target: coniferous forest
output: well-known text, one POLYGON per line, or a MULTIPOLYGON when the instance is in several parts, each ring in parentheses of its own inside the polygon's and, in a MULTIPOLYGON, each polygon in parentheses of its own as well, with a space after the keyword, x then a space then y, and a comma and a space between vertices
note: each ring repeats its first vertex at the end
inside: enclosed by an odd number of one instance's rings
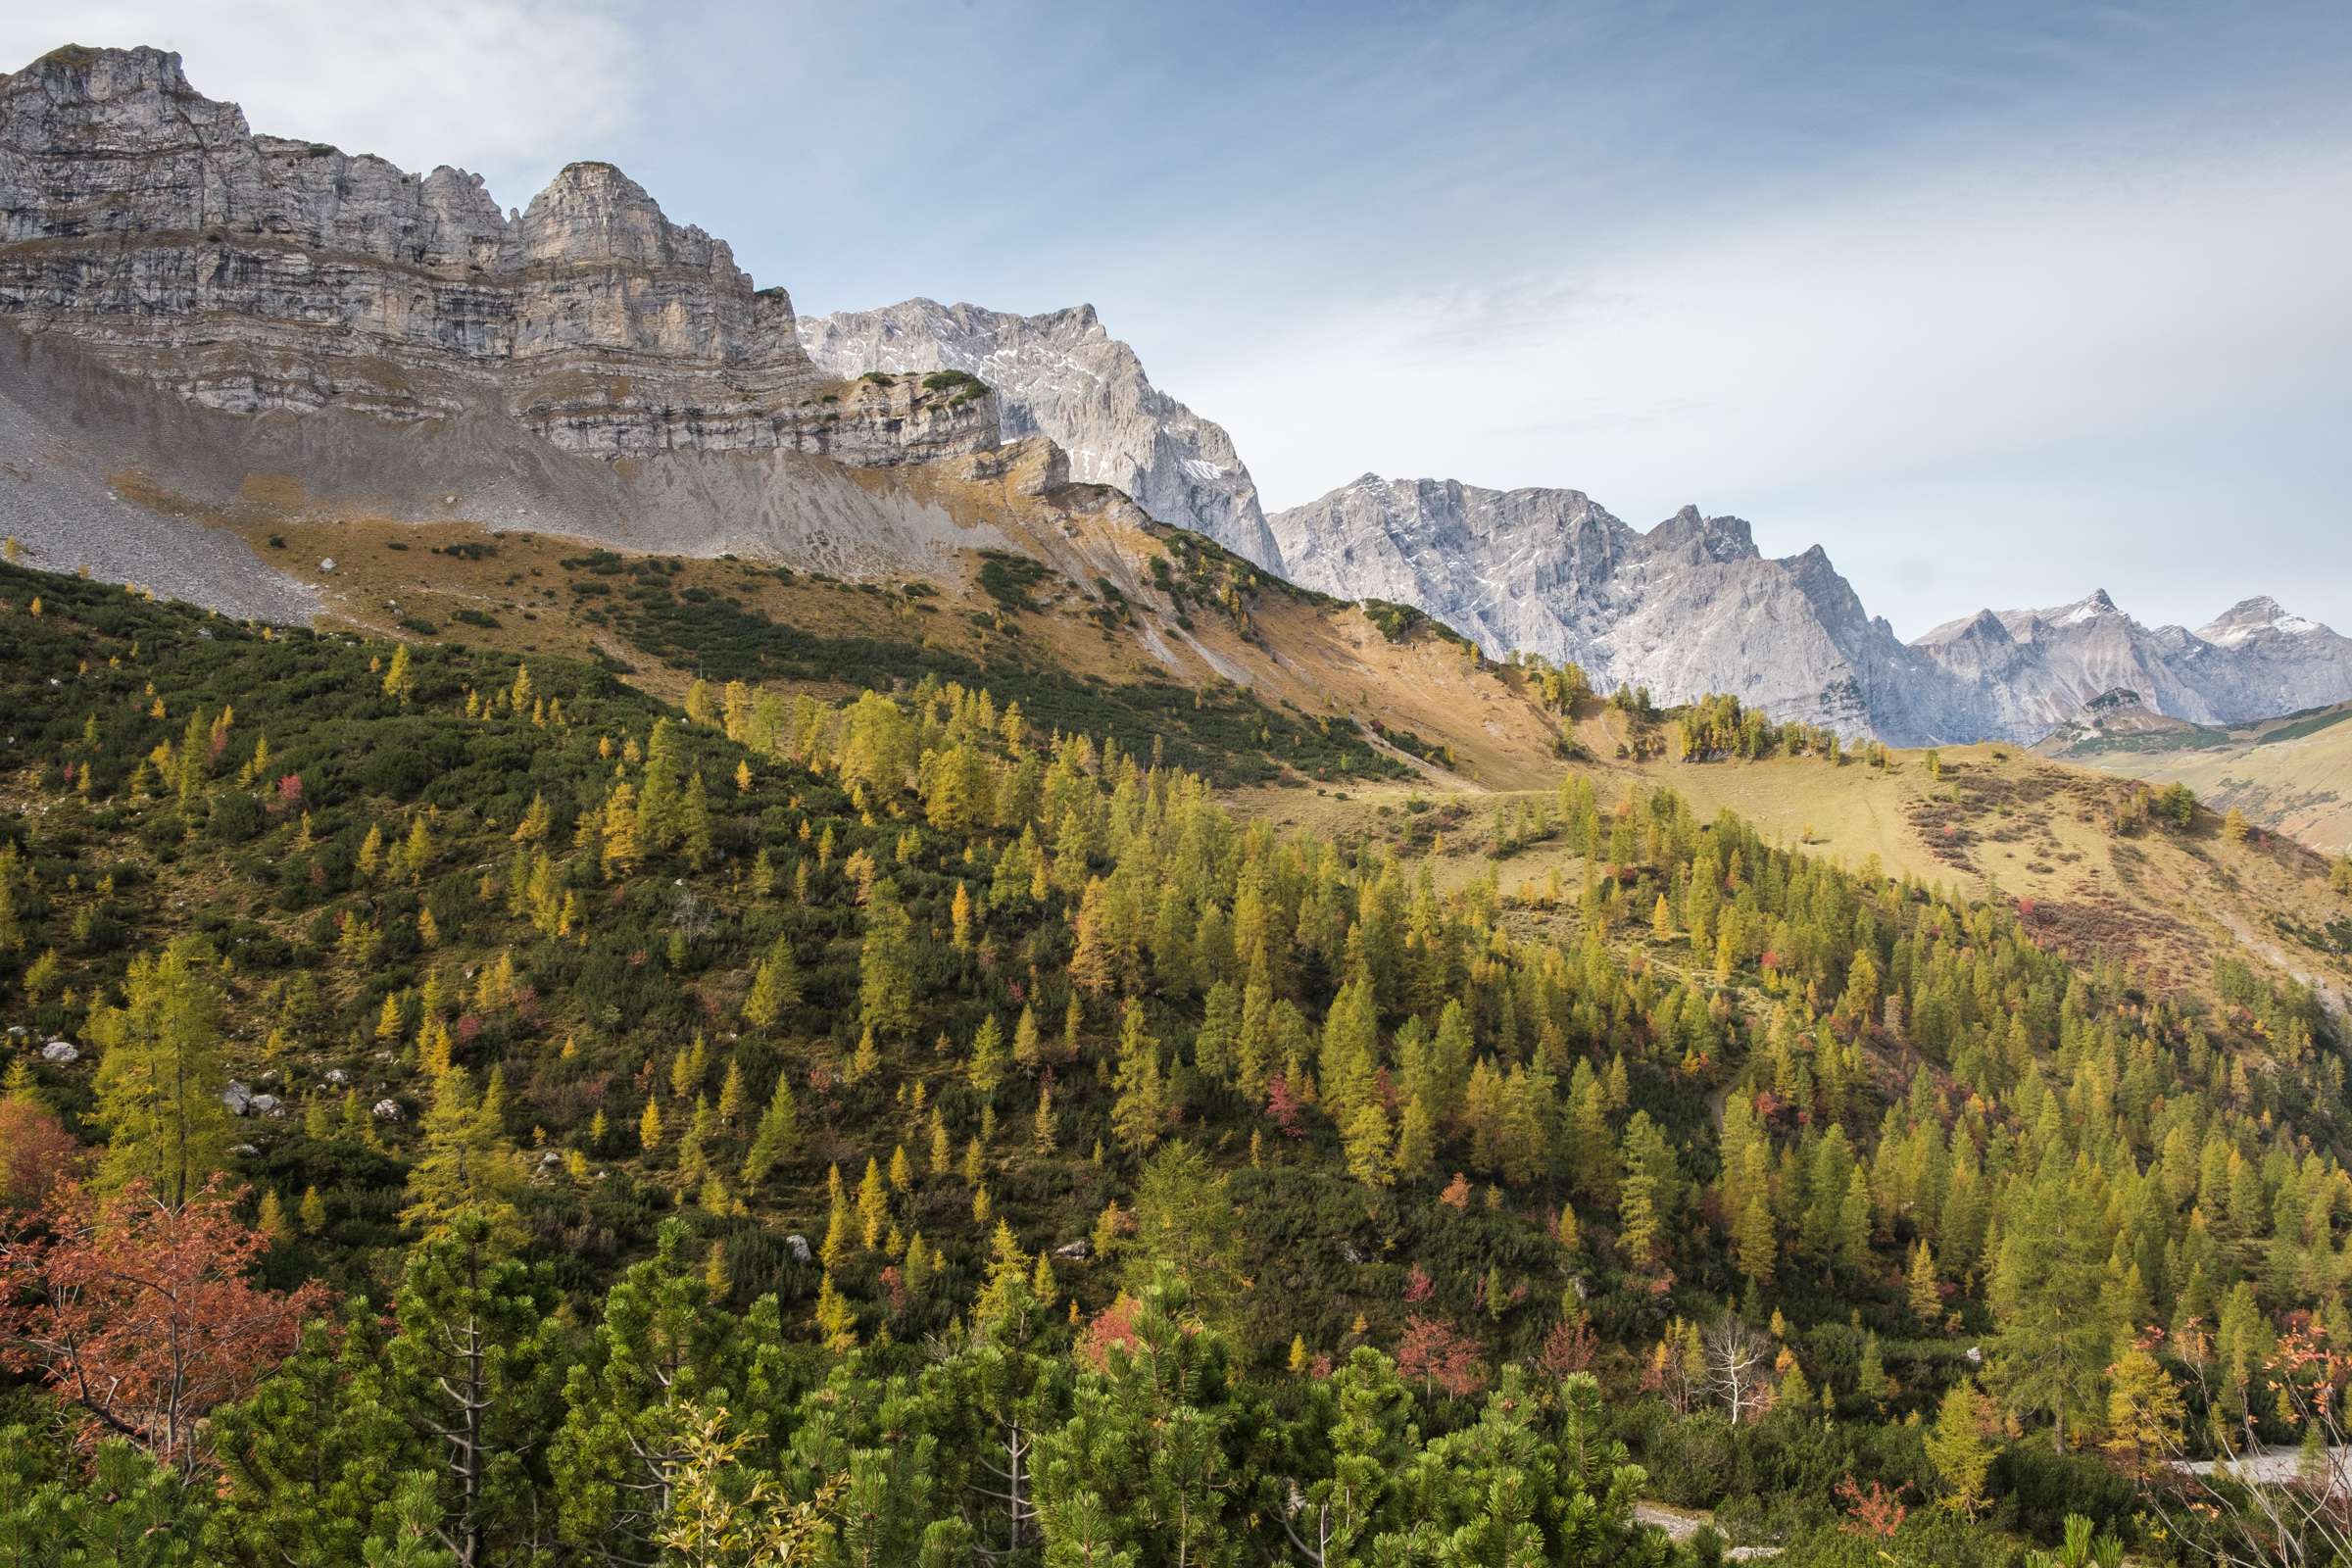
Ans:
MULTIPOLYGON (((0 1560, 12 1564, 1482 1565, 1713 1563, 1736 1542, 1806 1565, 2335 1560, 2341 1505, 2318 1483, 2294 1505, 2178 1466, 2267 1446, 2323 1472, 2352 1336, 2344 1040, 2309 992, 2234 961, 2184 993, 2045 947, 2007 905, 1816 858, 1657 789, 1614 793, 1564 761, 1546 822, 1577 852, 1582 884, 1535 897, 1245 819, 1170 760, 937 678, 843 697, 699 682, 675 710, 593 665, 239 623, 86 580, 0 567, 0 1560)), ((1684 750, 1752 754, 1772 738, 1732 708, 1683 715, 1684 750)))

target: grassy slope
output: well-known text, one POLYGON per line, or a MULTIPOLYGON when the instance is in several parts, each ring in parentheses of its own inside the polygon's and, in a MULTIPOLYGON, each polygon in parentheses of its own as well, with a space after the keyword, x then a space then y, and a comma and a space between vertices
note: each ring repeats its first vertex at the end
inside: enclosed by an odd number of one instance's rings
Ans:
POLYGON ((1320 777, 1450 776, 1455 784, 1527 788, 1552 776, 1557 726, 1501 671, 1427 626, 1390 639, 1358 609, 1273 580, 1198 537, 1151 524, 1125 498, 1102 487, 1050 484, 1037 454, 1017 450, 1005 468, 950 463, 845 471, 858 483, 944 513, 977 539, 994 532, 1048 568, 1011 609, 983 585, 984 549, 961 551, 888 582, 847 583, 726 559, 613 557, 578 540, 459 522, 411 522, 313 501, 296 484, 257 476, 234 504, 210 509, 172 495, 132 472, 115 476, 118 492, 171 517, 234 533, 273 565, 322 592, 331 624, 521 654, 597 658, 644 689, 675 702, 698 672, 720 681, 735 673, 834 696, 933 671, 1016 697, 1045 725, 1092 706, 1070 683, 1125 689, 1138 696, 1123 740, 1167 732, 1172 746, 1197 727, 1181 710, 1193 691, 1273 729, 1255 744, 1235 725, 1213 725, 1179 761, 1229 774, 1237 754, 1281 751, 1294 771, 1320 777), (675 601, 733 601, 745 613, 672 614, 657 636, 628 602, 639 564, 658 558, 675 601), (770 642, 771 659, 742 661, 748 639, 770 642), (1318 759, 1308 731, 1345 751, 1318 759), (625 569, 584 570, 581 561, 600 557, 625 569), (1358 733, 1377 719, 1398 742, 1358 733), (784 643, 812 638, 826 646, 784 651, 784 643), (1023 676, 1059 694, 1019 689, 1023 676))
MULTIPOLYGON (((1888 769, 1807 757, 1687 763, 1615 759, 1625 717, 1589 704, 1575 727, 1592 760, 1579 764, 1607 792, 1639 785, 1668 785, 1703 814, 1726 808, 1754 823, 1770 839, 1797 843, 1855 868, 1874 858, 1885 872, 1976 895, 1992 889, 2031 907, 2034 926, 2073 953, 2123 957, 2160 987, 2205 986, 2217 956, 2240 948, 2342 1001, 2352 998, 2352 947, 2327 926, 2352 918, 2352 903, 2329 890, 2326 862, 2285 836, 2260 832, 2241 845, 2229 843, 2209 810, 2185 833, 2151 830, 2120 839, 2108 827, 2113 806, 2132 785, 1999 744, 1942 750, 1942 777, 1931 777, 1922 752, 1896 752, 1888 769)), ((1573 892, 1584 868, 1553 841, 1530 845, 1494 859, 1498 815, 1549 798, 1544 791, 1448 791, 1421 783, 1390 781, 1304 791, 1250 790, 1236 795, 1245 808, 1312 833, 1424 851, 1433 826, 1446 834, 1436 866, 1441 886, 1460 886, 1494 869, 1505 892, 1542 885, 1554 871, 1573 892)))
POLYGON ((2327 853, 2352 853, 2352 705, 2341 705, 2310 714, 2288 716, 2231 730, 2215 743, 2145 748, 2082 746, 2068 750, 2067 758, 2099 769, 2159 784, 2182 782, 2216 809, 2239 808, 2254 823, 2287 834, 2327 853))

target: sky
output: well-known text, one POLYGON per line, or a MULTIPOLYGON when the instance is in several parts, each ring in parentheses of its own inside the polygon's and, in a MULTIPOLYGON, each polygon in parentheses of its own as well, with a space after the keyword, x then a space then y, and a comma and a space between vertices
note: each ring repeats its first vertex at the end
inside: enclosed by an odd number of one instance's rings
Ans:
POLYGON ((1163 388, 1230 429, 1270 509, 1307 501, 1363 473, 1579 489, 1642 527, 1688 504, 1746 517, 1769 555, 1824 544, 1869 607, 1908 637, 1982 607, 2057 606, 2103 587, 2141 620, 2196 625, 2257 592, 2352 633, 2352 7, 2335 0, 2144 5, 1818 3, 1126 5, 423 0, 358 7, 280 0, 21 0, 0 15, 0 70, 67 41, 175 48, 199 91, 239 102, 257 129, 480 172, 514 207, 571 159, 610 159, 810 314, 920 296, 1032 313, 1089 301, 1163 388))

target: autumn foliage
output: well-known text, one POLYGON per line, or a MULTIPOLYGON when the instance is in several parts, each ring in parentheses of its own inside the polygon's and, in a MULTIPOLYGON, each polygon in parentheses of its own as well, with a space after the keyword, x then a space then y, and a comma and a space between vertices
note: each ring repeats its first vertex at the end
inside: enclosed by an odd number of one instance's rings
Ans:
POLYGON ((242 1192, 224 1190, 217 1180, 177 1209, 161 1201, 141 1183, 95 1201, 76 1184, 58 1187, 43 1212, 44 1233, 0 1245, 0 1277, 9 1288, 0 1307, 0 1366, 37 1376, 88 1417, 87 1438, 118 1434, 140 1444, 167 1465, 188 1473, 203 1459, 201 1421, 214 1406, 248 1394, 292 1349, 302 1321, 321 1309, 328 1293, 317 1281, 283 1294, 253 1285, 246 1274, 270 1242, 236 1213, 242 1192))
POLYGON ((1874 1479, 1864 1488, 1849 1475, 1841 1479, 1834 1489, 1835 1494, 1843 1506, 1847 1517, 1842 1528, 1850 1533, 1881 1541, 1892 1539, 1900 1530, 1910 1510, 1900 1497, 1908 1488, 1907 1482, 1890 1491, 1880 1481, 1874 1479))
POLYGON ((1268 1087, 1267 1114, 1285 1136, 1297 1139, 1305 1135, 1302 1120, 1303 1107, 1299 1097, 1292 1090, 1286 1074, 1275 1074, 1268 1087))
POLYGON ((1598 1347, 1597 1339, 1587 1322, 1580 1318, 1572 1320, 1564 1318, 1548 1331, 1536 1360, 1537 1368, 1554 1379, 1589 1370, 1592 1365, 1598 1347))
POLYGON ((1136 1322, 1142 1304, 1132 1297, 1123 1294, 1092 1318, 1076 1348, 1079 1356, 1097 1371, 1107 1370, 1111 1348, 1132 1349, 1137 1343, 1136 1322))
POLYGON ((73 1177, 82 1162, 83 1150, 56 1114, 31 1097, 0 1099, 0 1212, 40 1210, 57 1185, 73 1177))
POLYGON ((1479 1362, 1479 1346, 1445 1320, 1416 1314, 1409 1317, 1396 1353, 1397 1372, 1407 1380, 1420 1380, 1426 1388, 1440 1389, 1459 1398, 1477 1394, 1485 1385, 1485 1373, 1479 1362))

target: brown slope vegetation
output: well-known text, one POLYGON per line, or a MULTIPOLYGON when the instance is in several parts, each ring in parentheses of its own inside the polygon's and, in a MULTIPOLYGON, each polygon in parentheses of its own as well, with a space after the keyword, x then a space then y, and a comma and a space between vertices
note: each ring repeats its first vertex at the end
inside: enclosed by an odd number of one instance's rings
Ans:
MULTIPOLYGON (((2232 843, 2216 812, 2201 809, 2189 829, 2117 825, 2141 784, 1993 744, 1940 750, 1934 773, 1924 752, 1890 752, 1886 766, 1808 756, 1687 762, 1617 756, 1618 744, 1632 738, 1625 714, 1587 703, 1573 727, 1588 755, 1563 768, 1592 778, 1605 807, 1637 789, 1668 786, 1703 816, 1728 808, 1774 840, 1801 845, 1849 866, 2012 903, 2037 939, 2078 958, 2109 957, 2130 966, 2152 991, 2208 991, 2218 958, 2249 956, 2344 1006, 2352 1002, 2352 900, 2331 889, 2327 859, 2287 837, 2259 829, 2232 843)), ((1316 793, 1246 791, 1240 803, 1280 822, 1348 843, 1382 846, 1428 865, 1442 888, 1493 875, 1503 894, 1535 908, 1575 902, 1588 869, 1556 833, 1533 827, 1539 808, 1559 819, 1553 790, 1470 791, 1390 782, 1316 793)))
MULTIPOLYGON (((1202 539, 1158 525, 1117 490, 1070 483, 1064 455, 1042 438, 870 466, 791 451, 667 451, 611 460, 558 449, 465 402, 452 417, 404 426, 344 407, 252 417, 201 407, 108 369, 74 344, 0 333, 0 528, 24 540, 30 564, 139 584, 241 614, 299 618, 523 652, 599 655, 672 699, 710 659, 673 638, 651 658, 562 564, 607 550, 630 561, 661 559, 678 596, 708 593, 809 637, 875 640, 994 667, 1006 662, 1113 684, 1250 692, 1269 709, 1367 745, 1390 767, 1485 787, 1535 787, 1549 777, 1557 727, 1500 672, 1424 627, 1386 635, 1346 604, 1292 589, 1202 539), (1004 603, 980 582, 992 551, 1029 559, 1053 573, 1004 603)), ((878 671, 836 661, 809 683, 840 693, 906 673, 903 659, 878 671)))
MULTIPOLYGON (((1058 451, 1031 440, 963 459, 842 473, 883 511, 931 515, 974 542, 915 568, 855 581, 755 560, 618 552, 594 539, 500 526, 485 518, 413 519, 311 496, 291 474, 249 473, 232 497, 214 502, 176 493, 141 469, 110 474, 112 492, 160 518, 220 535, 317 596, 325 621, 378 634, 456 641, 503 651, 601 658, 646 689, 675 701, 699 673, 729 678, 688 635, 653 646, 617 608, 639 566, 659 562, 674 597, 729 602, 753 619, 834 644, 888 643, 914 665, 996 667, 1009 662, 1113 687, 1159 685, 1233 694, 1361 742, 1386 769, 1463 789, 1541 787, 1555 775, 1560 724, 1526 697, 1516 674, 1423 627, 1388 636, 1358 608, 1290 588, 1198 537, 1152 522, 1118 491, 1066 483, 1058 451)), ((819 676, 783 676, 762 683, 840 696, 892 675, 847 656, 819 676)))
POLYGON ((2326 853, 2352 852, 2352 703, 2311 712, 2291 715, 2226 730, 2188 729, 2133 744, 2133 738, 2115 736, 2103 725, 2098 733, 2075 737, 2055 756, 2105 771, 2157 784, 2183 783, 2217 810, 2239 809, 2251 822, 2281 832, 2326 853))

